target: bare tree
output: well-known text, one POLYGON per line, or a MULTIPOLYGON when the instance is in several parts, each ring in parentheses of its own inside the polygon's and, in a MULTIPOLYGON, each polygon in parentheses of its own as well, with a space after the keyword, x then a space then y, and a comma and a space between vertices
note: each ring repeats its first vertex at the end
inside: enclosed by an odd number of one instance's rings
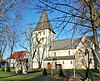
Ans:
POLYGON ((10 10, 17 0, 10 0, 8 1, 4 0, 0 0, 0 46, 1 54, 3 55, 5 52, 7 45, 8 39, 7 41, 8 36, 7 38, 8 26, 7 22, 8 24, 8 18, 10 21, 10 19, 6 13, 10 10))
POLYGON ((14 5, 17 0, 11 0, 7 1, 5 0, 1 0, 0 3, 0 16, 2 16, 9 10, 10 10, 13 5, 14 5))
POLYGON ((19 33, 18 26, 18 22, 22 17, 22 12, 21 14, 22 9, 26 8, 25 7, 25 4, 28 2, 25 0, 0 0, 0 47, 1 53, 3 56, 6 50, 7 52, 6 48, 7 50, 7 46, 10 46, 8 47, 10 51, 10 53, 12 53, 15 46, 15 42, 17 38, 18 41, 18 31, 19 33), (23 3, 24 5, 22 5, 23 3))
MULTIPOLYGON (((7 51, 6 49, 7 49, 8 43, 10 43, 11 42, 12 43, 12 41, 9 41, 8 37, 10 37, 10 35, 9 34, 11 33, 8 33, 8 32, 11 32, 9 30, 11 28, 11 20, 13 19, 10 17, 8 12, 11 10, 12 7, 15 5, 16 2, 17 2, 17 0, 9 0, 10 1, 2 0, 0 1, 0 50, 1 50, 2 57, 4 55, 5 51, 7 51), (9 36, 8 36, 9 35, 9 36)), ((12 22, 13 22, 13 21, 12 22)), ((13 28, 14 29, 14 28, 13 28)), ((11 38, 10 39, 11 39, 11 38)))
POLYGON ((81 40, 79 45, 78 46, 77 51, 75 55, 75 62, 76 60, 75 64, 76 62, 75 68, 76 66, 76 70, 80 75, 83 79, 85 79, 89 78, 94 79, 91 77, 92 75, 91 69, 97 68, 97 62, 96 57, 94 53, 94 52, 93 48, 94 50, 93 45, 94 45, 93 42, 93 37, 92 36, 90 37, 86 37, 85 39, 81 40), (80 68, 80 67, 85 69, 85 71, 84 76, 82 73, 81 75, 81 71, 80 73, 78 69, 80 68))
POLYGON ((0 45, 1 55, 3 56, 4 53, 7 46, 7 42, 6 33, 7 30, 2 28, 0 32, 0 38, 1 36, 0 41, 0 45))
POLYGON ((67 25, 64 24, 68 23, 73 24, 73 27, 69 29, 71 30, 69 31, 73 30, 71 31, 75 30, 73 31, 83 34, 87 34, 91 33, 92 34, 93 32, 94 39, 95 49, 98 49, 99 48, 98 41, 97 31, 100 26, 100 16, 99 18, 100 14, 100 1, 98 0, 61 0, 63 1, 57 0, 56 1, 50 0, 38 0, 36 4, 35 5, 38 10, 38 11, 40 10, 44 10, 45 8, 48 12, 49 11, 53 12, 54 11, 61 14, 60 16, 59 14, 59 16, 52 19, 51 20, 52 22, 56 22, 56 24, 59 24, 55 26, 60 27, 61 27, 61 30, 63 30, 67 29, 67 25), (70 18, 70 22, 69 20, 70 18))
POLYGON ((46 41, 44 45, 42 42, 43 38, 39 38, 40 32, 36 33, 34 33, 34 29, 32 25, 33 24, 28 24, 27 28, 23 34, 25 38, 25 41, 21 41, 23 42, 20 44, 21 47, 28 51, 31 57, 30 68, 31 70, 33 65, 34 68, 33 64, 33 60, 36 59, 38 63, 38 65, 39 67, 37 68, 41 68, 41 65, 44 58, 44 54, 47 48, 47 44, 46 46, 47 42, 46 41), (42 52, 41 50, 42 47, 42 52))
POLYGON ((28 24, 27 29, 26 29, 24 33, 23 31, 23 34, 25 38, 25 42, 24 42, 21 44, 19 45, 26 50, 27 50, 27 51, 30 55, 31 59, 30 64, 30 69, 32 69, 33 63, 33 57, 34 59, 33 50, 34 50, 33 45, 34 45, 33 40, 33 28, 32 24, 28 24), (22 45, 25 44, 27 45, 22 45))
POLYGON ((12 53, 13 52, 16 45, 17 42, 18 44, 19 36, 18 38, 18 33, 17 33, 15 28, 13 29, 6 33, 8 33, 8 43, 11 55, 12 53))
POLYGON ((1 34, 0 38, 1 36, 0 41, 0 46, 1 54, 5 59, 6 55, 10 54, 11 55, 13 54, 11 53, 15 50, 14 49, 18 42, 19 38, 18 33, 16 29, 17 28, 13 28, 15 27, 13 26, 10 27, 6 26, 2 28, 5 28, 1 30, 2 34, 1 32, 0 36, 1 34))
POLYGON ((35 38, 34 47, 34 57, 37 61, 38 63, 38 67, 40 70, 43 60, 44 60, 44 56, 46 55, 44 55, 47 49, 47 39, 44 45, 42 41, 43 39, 44 41, 44 38, 40 38, 40 36, 39 38, 40 32, 36 33, 35 34, 34 40, 35 38))

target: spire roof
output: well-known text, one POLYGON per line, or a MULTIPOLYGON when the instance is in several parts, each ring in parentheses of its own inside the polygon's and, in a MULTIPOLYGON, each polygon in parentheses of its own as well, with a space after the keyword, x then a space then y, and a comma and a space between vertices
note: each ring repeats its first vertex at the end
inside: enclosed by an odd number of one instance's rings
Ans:
POLYGON ((46 11, 47 10, 44 10, 37 24, 35 29, 33 30, 36 31, 41 30, 48 29, 55 33, 52 27, 47 14, 46 11))

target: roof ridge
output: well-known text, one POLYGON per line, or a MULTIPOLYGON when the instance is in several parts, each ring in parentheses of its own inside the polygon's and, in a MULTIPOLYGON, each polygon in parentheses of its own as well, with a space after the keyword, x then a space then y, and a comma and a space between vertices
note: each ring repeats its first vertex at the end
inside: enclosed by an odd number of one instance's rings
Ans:
MULTIPOLYGON (((27 50, 23 50, 21 51, 14 51, 17 52, 22 52, 26 51, 27 53, 27 50)), ((14 53, 14 52, 13 51, 13 53, 14 53)))
MULTIPOLYGON (((61 41, 74 39, 79 39, 83 37, 85 36, 83 36, 80 37, 72 38, 60 39, 61 40, 57 39, 59 40, 53 40, 56 41, 61 41)), ((92 36, 86 36, 87 37, 94 37, 92 36)))
POLYGON ((83 37, 79 37, 77 38, 72 38, 60 39, 61 40, 57 39, 59 40, 53 40, 56 41, 62 41, 74 39, 79 39, 83 37))

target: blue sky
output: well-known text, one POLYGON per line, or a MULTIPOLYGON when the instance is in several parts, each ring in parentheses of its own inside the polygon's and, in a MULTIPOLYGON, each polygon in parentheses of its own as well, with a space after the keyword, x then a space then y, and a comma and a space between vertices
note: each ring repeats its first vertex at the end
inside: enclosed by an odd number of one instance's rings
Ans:
MULTIPOLYGON (((23 31, 21 32, 25 31, 26 27, 27 29, 27 24, 32 23, 34 28, 35 28, 36 25, 38 21, 39 20, 42 13, 37 13, 33 10, 35 9, 26 9, 21 12, 23 12, 22 19, 15 23, 18 23, 16 26, 18 30, 19 31, 23 31)), ((47 12, 49 19, 51 19, 55 18, 55 14, 57 18, 58 15, 59 17, 60 12, 59 14, 55 12, 56 13, 51 14, 53 13, 50 14, 47 12)), ((60 36, 56 39, 61 39, 70 38, 71 35, 67 36, 66 35, 66 34, 61 33, 61 35, 58 35, 60 36)), ((18 43, 15 48, 14 51, 17 51, 26 50, 24 49, 21 47, 20 47, 19 43, 18 43)), ((57 32, 59 31, 54 28, 54 24, 55 23, 51 22, 52 26, 53 27, 55 32, 56 32, 55 37, 57 36, 59 32, 57 32)), ((20 38, 23 39, 24 39, 23 35, 20 35, 20 38)), ((5 58, 10 55, 11 54, 9 54, 5 56, 5 58)), ((23 40, 23 42, 24 42, 24 41, 23 40)))
MULTIPOLYGON (((19 22, 18 29, 24 31, 25 31, 25 30, 27 26, 27 24, 32 23, 34 28, 35 28, 36 25, 42 13, 37 13, 33 10, 35 9, 28 9, 30 10, 25 9, 24 11, 23 9, 23 15, 22 20, 19 21, 18 24, 19 22)), ((67 33, 65 32, 67 31, 63 31, 59 36, 57 39, 58 40, 69 38, 71 38, 71 33, 73 32, 67 33)), ((55 14, 56 16, 56 17, 60 15, 60 12, 59 14, 55 12, 56 13, 51 14, 53 13, 50 14, 47 12, 49 19, 51 19, 55 18, 55 14)), ((18 43, 16 47, 15 47, 14 51, 19 51, 24 50, 26 49, 21 48, 18 43)), ((58 35, 59 31, 54 28, 54 25, 56 25, 52 22, 51 22, 52 26, 53 27, 55 32, 56 32, 55 37, 58 35)), ((68 26, 67 24, 68 31, 71 25, 70 23, 68 26)), ((23 35, 19 36, 22 38, 20 39, 24 39, 23 35)), ((8 56, 7 54, 5 58, 10 55, 8 53, 8 56)))
MULTIPOLYGON (((25 30, 27 26, 27 24, 32 23, 33 25, 33 27, 35 27, 42 13, 35 13, 37 12, 33 9, 25 9, 20 12, 23 13, 22 18, 22 19, 17 22, 18 23, 17 28, 18 30, 25 31, 25 30)), ((64 31, 61 33, 57 39, 57 40, 60 39, 61 40, 62 39, 71 38, 72 32, 66 32, 66 30, 62 30, 64 31)), ((51 13, 47 12, 48 16, 50 20, 60 15, 61 15, 61 13, 55 12, 51 13)), ((55 23, 53 22, 51 22, 53 28, 54 28, 55 33, 56 32, 55 38, 57 36, 59 32, 57 28, 56 30, 54 27, 55 27, 55 23)), ((15 51, 25 50, 22 48, 18 45, 17 45, 14 50, 15 51)), ((72 25, 70 24, 67 25, 67 30, 69 30, 72 25)), ((20 38, 23 39, 24 39, 23 35, 21 35, 20 38)), ((7 57, 9 55, 8 53, 7 57)), ((99 40, 100 40, 100 39, 99 38, 99 40)), ((5 56, 5 58, 6 58, 6 57, 5 56)))

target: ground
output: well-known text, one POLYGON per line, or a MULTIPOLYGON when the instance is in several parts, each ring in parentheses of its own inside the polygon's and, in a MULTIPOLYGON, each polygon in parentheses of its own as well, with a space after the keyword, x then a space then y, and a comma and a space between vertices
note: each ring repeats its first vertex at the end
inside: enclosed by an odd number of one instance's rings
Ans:
MULTIPOLYGON (((68 71, 67 69, 67 75, 66 77, 59 77, 57 73, 58 73, 57 69, 54 73, 55 73, 54 76, 51 76, 51 71, 50 70, 46 72, 48 72, 48 75, 47 76, 43 76, 42 74, 42 70, 33 70, 29 71, 27 75, 21 74, 16 74, 14 70, 10 72, 4 72, 0 71, 0 81, 68 81, 67 78, 67 77, 71 77, 69 76, 68 75, 72 73, 72 71, 68 71)), ((95 73, 91 76, 94 78, 96 79, 92 81, 100 81, 100 73, 95 73)), ((66 74, 66 71, 64 71, 65 72, 66 74)), ((82 71, 81 72, 82 74, 82 71)))
MULTIPOLYGON (((43 76, 42 74, 42 70, 36 70, 28 72, 28 74, 26 75, 22 74, 18 75, 20 74, 15 74, 15 72, 0 72, 0 81, 52 81, 50 80, 54 81, 58 81, 58 79, 52 78, 50 76, 46 77, 48 76, 43 76)), ((59 81, 64 81, 64 79, 60 78, 59 77, 59 81)))

